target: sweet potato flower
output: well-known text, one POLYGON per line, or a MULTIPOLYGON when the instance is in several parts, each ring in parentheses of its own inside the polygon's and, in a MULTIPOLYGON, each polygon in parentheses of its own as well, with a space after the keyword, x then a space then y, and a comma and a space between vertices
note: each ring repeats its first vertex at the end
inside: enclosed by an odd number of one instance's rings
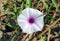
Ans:
POLYGON ((43 21, 44 17, 43 13, 38 10, 31 8, 26 8, 26 10, 25 8, 19 16, 18 16, 17 20, 18 24, 21 28, 24 33, 26 33, 30 34, 34 32, 41 31, 43 29, 44 23, 44 19, 43 21))

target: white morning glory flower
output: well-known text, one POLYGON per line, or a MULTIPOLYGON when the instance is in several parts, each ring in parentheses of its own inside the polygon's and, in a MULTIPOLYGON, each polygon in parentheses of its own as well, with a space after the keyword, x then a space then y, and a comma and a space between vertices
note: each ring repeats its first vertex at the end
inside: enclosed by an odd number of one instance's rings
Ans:
POLYGON ((44 23, 43 19, 44 17, 43 13, 38 10, 31 8, 27 8, 22 11, 22 14, 19 15, 17 19, 18 24, 21 28, 24 33, 26 33, 30 34, 34 32, 41 31, 43 29, 44 23))

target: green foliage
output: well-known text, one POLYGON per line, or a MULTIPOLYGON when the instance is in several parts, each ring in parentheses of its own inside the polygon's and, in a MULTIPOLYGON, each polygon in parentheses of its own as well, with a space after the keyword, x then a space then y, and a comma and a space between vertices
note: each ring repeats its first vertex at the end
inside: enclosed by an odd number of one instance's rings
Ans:
POLYGON ((26 0, 26 6, 27 8, 31 8, 32 6, 32 0, 26 0))
POLYGON ((52 16, 48 14, 47 14, 44 19, 44 22, 47 23, 51 22, 51 20, 53 16, 52 16))
MULTIPOLYGON (((14 15, 17 20, 18 15, 21 14, 22 10, 24 9, 24 2, 23 1, 21 1, 22 2, 20 11, 18 11, 16 4, 14 4, 14 11, 13 12, 5 12, 9 14, 11 14, 14 15)), ((17 26, 12 24, 8 23, 6 25, 8 25, 9 27, 17 30, 16 33, 10 37, 9 41, 15 41, 15 38, 17 37, 20 31, 20 27, 17 26), (18 29, 18 30, 17 29, 18 29)))
POLYGON ((59 8, 57 2, 56 4, 56 0, 51 0, 54 7, 56 7, 57 12, 59 8))
POLYGON ((14 12, 17 12, 17 7, 15 3, 14 6, 14 12))
POLYGON ((6 11, 4 12, 10 15, 14 15, 15 17, 15 13, 14 12, 6 11))
POLYGON ((23 8, 24 10, 25 5, 24 7, 24 1, 20 1, 22 2, 20 12, 21 15, 23 8))
POLYGON ((46 2, 44 1, 46 0, 42 0, 43 3, 45 7, 47 12, 48 12, 49 8, 46 2))
POLYGON ((16 19, 17 19, 18 14, 17 10, 18 12, 16 4, 14 4, 14 11, 16 19))
POLYGON ((16 30, 16 32, 10 37, 9 41, 15 41, 17 36, 19 35, 20 30, 19 26, 16 30))
POLYGON ((17 26, 9 23, 6 23, 6 26, 7 24, 10 28, 15 29, 17 28, 17 26))
POLYGON ((46 37, 42 37, 42 35, 39 41, 46 41, 46 37))
MULTIPOLYGON (((22 2, 20 11, 19 12, 15 3, 14 6, 13 10, 15 10, 13 12, 11 11, 6 10, 5 13, 9 15, 14 15, 13 16, 14 17, 17 19, 18 15, 21 13, 24 8, 24 2, 22 2)), ((6 26, 7 24, 10 28, 14 29, 18 28, 16 26, 9 23, 6 23, 6 26)), ((10 17, 12 17, 10 16, 8 16, 10 17)))

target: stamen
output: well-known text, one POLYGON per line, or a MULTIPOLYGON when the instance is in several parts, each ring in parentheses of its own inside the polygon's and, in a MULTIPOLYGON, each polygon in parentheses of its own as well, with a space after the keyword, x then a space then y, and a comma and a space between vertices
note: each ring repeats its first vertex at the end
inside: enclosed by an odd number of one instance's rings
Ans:
POLYGON ((31 24, 35 22, 35 19, 31 17, 31 18, 28 19, 28 22, 31 24))

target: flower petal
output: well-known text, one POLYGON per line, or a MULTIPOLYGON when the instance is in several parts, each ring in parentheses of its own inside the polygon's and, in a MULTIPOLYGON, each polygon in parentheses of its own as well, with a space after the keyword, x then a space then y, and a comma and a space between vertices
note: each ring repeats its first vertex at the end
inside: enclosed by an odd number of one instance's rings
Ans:
POLYGON ((32 29, 33 27, 34 32, 41 31, 40 27, 38 25, 34 24, 33 23, 32 29))
POLYGON ((29 17, 29 12, 30 14, 29 9, 30 8, 27 8, 23 10, 22 13, 25 17, 29 17))
POLYGON ((19 26, 24 27, 26 23, 26 20, 27 18, 21 14, 21 15, 18 16, 17 21, 19 26))
POLYGON ((43 13, 38 10, 31 8, 27 8, 23 10, 21 15, 19 15, 17 19, 19 27, 20 26, 21 26, 21 30, 22 29, 24 33, 26 33, 30 34, 34 32, 41 31, 44 25, 43 17, 44 19, 43 13), (35 22, 32 24, 31 25, 28 21, 28 18, 32 18, 31 17, 35 19, 35 22))
POLYGON ((26 33, 30 34, 34 32, 34 30, 33 30, 31 25, 27 24, 26 24, 24 28, 22 29, 24 33, 26 33))
POLYGON ((41 17, 36 18, 35 24, 39 26, 41 30, 42 30, 42 29, 44 25, 43 16, 41 17))
POLYGON ((30 12, 29 10, 30 14, 30 16, 36 17, 35 18, 43 15, 43 13, 38 10, 30 8, 30 12))

